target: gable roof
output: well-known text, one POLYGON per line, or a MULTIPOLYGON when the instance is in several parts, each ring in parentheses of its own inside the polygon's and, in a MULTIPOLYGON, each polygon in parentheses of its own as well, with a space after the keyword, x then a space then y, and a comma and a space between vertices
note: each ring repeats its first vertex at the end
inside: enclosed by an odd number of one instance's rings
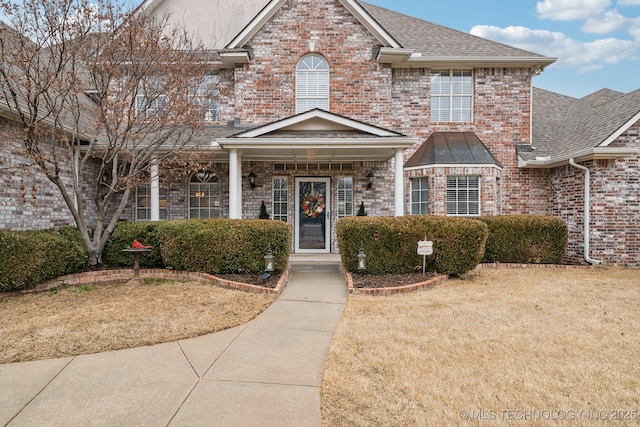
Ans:
POLYGON ((320 109, 314 109, 281 120, 240 132, 228 137, 218 138, 214 141, 225 150, 237 150, 242 152, 243 160, 253 160, 258 161, 266 159, 281 161, 308 162, 383 161, 393 157, 396 151, 407 148, 415 144, 417 140, 396 132, 355 120, 320 109))
MULTIPOLYGON (((399 43, 366 11, 360 3, 354 0, 338 0, 343 6, 349 10, 351 14, 375 36, 383 45, 393 47, 400 47, 399 43)), ((271 0, 265 7, 227 46, 228 49, 232 49, 239 48, 245 45, 259 30, 288 0, 271 0)))
MULTIPOLYGON (((377 61, 391 64, 396 67, 429 66, 449 67, 458 66, 499 66, 532 67, 540 70, 554 62, 555 58, 547 57, 439 25, 358 0, 336 0, 344 7, 375 37, 379 45, 374 57, 377 61)), ((163 4, 169 9, 174 8, 179 18, 192 20, 203 28, 191 28, 197 32, 206 32, 228 40, 212 40, 225 61, 225 66, 247 63, 251 59, 250 40, 288 1, 284 0, 214 0, 221 8, 220 13, 212 14, 209 9, 195 13, 189 9, 190 3, 198 0, 147 0, 137 9, 149 11, 161 10, 163 4)))
POLYGON ((234 138, 251 138, 268 136, 283 132, 297 132, 301 133, 306 131, 321 132, 349 132, 354 135, 358 134, 371 136, 384 137, 405 137, 402 134, 339 115, 319 108, 317 108, 274 122, 234 135, 234 138))
POLYGON ((640 89, 626 94, 606 89, 601 90, 580 99, 565 96, 534 87, 533 96, 533 144, 535 151, 519 153, 522 166, 539 167, 547 167, 568 162, 568 158, 615 158, 636 154, 638 149, 610 147, 611 143, 632 125, 640 120, 640 89))
POLYGON ((434 132, 429 137, 405 164, 403 168, 408 169, 421 168, 426 166, 435 165, 441 166, 446 165, 500 166, 500 164, 474 132, 434 132))

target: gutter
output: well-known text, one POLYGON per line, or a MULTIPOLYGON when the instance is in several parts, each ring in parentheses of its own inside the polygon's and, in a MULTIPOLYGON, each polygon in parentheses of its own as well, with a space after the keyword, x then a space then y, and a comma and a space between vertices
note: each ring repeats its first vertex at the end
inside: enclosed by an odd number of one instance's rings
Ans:
POLYGON ((590 257, 590 171, 587 167, 576 164, 574 158, 570 158, 569 163, 571 166, 584 171, 585 176, 584 193, 584 259, 589 263, 595 265, 599 265, 603 263, 603 261, 594 259, 590 257))
POLYGON ((518 155, 518 168, 551 168, 566 165, 570 159, 581 161, 601 159, 617 159, 640 154, 640 150, 636 148, 620 147, 596 147, 573 152, 569 155, 555 156, 557 157, 547 156, 538 156, 534 159, 529 159, 525 160, 522 156, 518 155))

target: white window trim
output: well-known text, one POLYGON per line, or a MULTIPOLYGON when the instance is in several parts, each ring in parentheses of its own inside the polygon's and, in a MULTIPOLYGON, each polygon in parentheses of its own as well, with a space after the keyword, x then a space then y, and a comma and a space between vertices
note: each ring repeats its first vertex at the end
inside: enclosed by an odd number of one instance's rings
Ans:
POLYGON ((202 118, 205 123, 214 123, 220 121, 220 105, 216 98, 220 93, 218 88, 220 79, 218 74, 208 74, 203 76, 197 87, 196 87, 192 102, 201 107, 207 107, 202 118))
MULTIPOLYGON (((309 54, 301 58, 296 65, 296 95, 296 114, 300 114, 315 108, 321 108, 328 111, 330 107, 330 71, 328 61, 323 56, 316 54, 309 54), (310 58, 316 58, 322 61, 322 63, 326 64, 326 88, 324 88, 319 84, 317 85, 316 90, 319 95, 313 96, 307 96, 301 95, 299 89, 300 79, 302 74, 310 74, 314 73, 319 74, 320 72, 310 68, 304 69, 300 68, 304 61, 310 58), (300 101, 315 101, 316 106, 311 108, 303 108, 300 101), (326 105, 318 106, 318 104, 323 104, 322 101, 326 101, 326 105), (322 92, 322 96, 320 96, 320 92, 322 92)), ((325 70, 321 70, 323 75, 325 70)))
MULTIPOLYGON (((188 187, 188 218, 222 218, 224 214, 222 200, 222 184, 217 174, 210 171, 204 171, 202 172, 211 173, 217 179, 214 181, 207 180, 207 181, 194 182, 193 180, 197 173, 190 176, 188 187), (192 216, 192 207, 191 203, 192 193, 192 188, 197 185, 217 185, 218 189, 218 193, 214 196, 208 195, 204 195, 200 197, 208 197, 209 201, 209 205, 208 210, 209 216, 192 216), (211 216, 212 210, 218 210, 218 216, 211 216), (211 205, 212 200, 217 202, 217 207, 211 205)), ((202 212, 202 208, 198 206, 199 213, 202 212)))
POLYGON ((454 68, 452 69, 433 69, 431 73, 438 73, 448 71, 449 75, 449 89, 447 94, 434 94, 431 88, 430 101, 431 108, 433 108, 433 102, 434 98, 449 98, 449 111, 447 120, 433 120, 433 115, 431 112, 431 121, 435 123, 469 123, 474 121, 474 69, 458 68, 454 68), (470 72, 471 86, 471 93, 462 95, 454 95, 453 90, 453 74, 458 71, 470 72), (464 120, 456 121, 453 120, 453 98, 470 98, 470 102, 469 121, 464 120))
POLYGON ((428 215, 430 210, 429 202, 430 190, 430 182, 429 177, 425 176, 418 176, 410 178, 410 209, 411 215, 428 215), (424 202, 421 199, 420 204, 426 204, 426 213, 415 213, 413 210, 414 202, 413 198, 414 192, 413 184, 415 180, 426 181, 427 198, 424 202))
MULTIPOLYGON (((460 216, 467 217, 482 216, 482 177, 478 175, 450 175, 446 177, 446 186, 445 209, 447 216, 460 216), (448 196, 449 188, 449 184, 448 182, 449 178, 463 178, 461 177, 472 178, 478 178, 478 184, 477 188, 478 192, 478 197, 477 201, 478 207, 478 214, 468 213, 449 213, 448 205, 449 203, 448 196)), ((456 192, 456 212, 458 211, 457 206, 459 202, 459 194, 460 193, 456 192)), ((468 207, 469 203, 467 203, 467 211, 469 210, 468 207)))
MULTIPOLYGON (((135 215, 136 221, 151 221, 151 188, 150 184, 136 186, 135 201, 135 215), (149 203, 143 207, 139 207, 139 199, 141 197, 140 190, 144 188, 146 193, 143 195, 149 199, 149 203), (144 209, 146 213, 145 218, 139 218, 139 209, 144 209)), ((160 220, 167 220, 168 210, 168 199, 166 191, 163 191, 161 187, 160 192, 160 220), (164 203, 164 207, 162 207, 163 201, 164 203)))
POLYGON ((336 199, 337 201, 337 218, 343 218, 353 216, 355 215, 355 208, 353 199, 354 193, 354 180, 352 176, 339 176, 337 179, 336 199), (350 192, 350 200, 343 200, 341 197, 341 184, 345 182, 345 180, 350 180, 350 188, 348 189, 350 192), (347 205, 350 201, 350 212, 348 212, 347 205), (341 211, 344 210, 344 212, 341 211))
POLYGON ((289 187, 289 181, 288 177, 284 176, 274 176, 272 183, 272 219, 277 220, 288 222, 289 216, 288 212, 289 206, 289 194, 290 196, 289 187), (276 188, 275 184, 276 180, 284 180, 285 184, 284 190, 279 190, 285 192, 287 197, 285 203, 281 199, 276 200, 276 188), (285 205, 284 214, 276 214, 275 209, 276 204, 281 205, 279 206, 285 205))
POLYGON ((168 102, 167 96, 163 94, 157 95, 154 99, 149 99, 142 91, 136 94, 135 106, 136 110, 136 117, 141 121, 151 121, 158 118, 158 112, 164 111, 168 102), (163 103, 162 107, 160 104, 161 100, 163 103), (145 106, 148 108, 140 108, 145 106))

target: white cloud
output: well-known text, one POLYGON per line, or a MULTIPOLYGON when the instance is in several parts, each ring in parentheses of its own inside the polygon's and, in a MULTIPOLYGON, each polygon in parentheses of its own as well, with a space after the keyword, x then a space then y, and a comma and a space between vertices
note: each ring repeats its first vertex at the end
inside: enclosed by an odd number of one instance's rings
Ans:
POLYGON ((573 20, 581 20, 600 15, 604 11, 610 6, 610 0, 545 0, 537 2, 536 7, 537 12, 540 18, 546 19, 566 21, 573 20))
POLYGON ((639 17, 632 20, 629 29, 629 33, 635 38, 636 42, 640 43, 640 17, 639 17))
POLYGON ((602 68, 606 64, 615 64, 625 59, 632 58, 636 55, 640 45, 632 41, 613 38, 602 39, 591 42, 582 42, 571 38, 560 32, 553 32, 545 30, 536 30, 518 26, 502 28, 494 26, 484 26, 480 25, 472 28, 470 32, 475 35, 548 56, 558 58, 556 65, 563 68, 575 68, 582 73, 602 68))
POLYGON ((618 0, 617 3, 618 5, 623 6, 640 6, 640 0, 618 0))
POLYGON ((616 10, 610 10, 599 16, 590 18, 585 22, 581 28, 582 31, 589 33, 605 34, 620 30, 630 29, 633 21, 630 19, 623 16, 616 10))

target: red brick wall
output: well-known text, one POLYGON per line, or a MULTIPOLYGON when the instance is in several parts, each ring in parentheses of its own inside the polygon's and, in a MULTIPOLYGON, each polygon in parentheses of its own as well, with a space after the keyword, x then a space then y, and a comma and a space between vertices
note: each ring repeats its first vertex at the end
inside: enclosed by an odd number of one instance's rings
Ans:
MULTIPOLYGON (((501 179, 501 213, 547 213, 548 187, 540 173, 517 169, 516 144, 530 143, 530 87, 531 71, 527 69, 482 68, 474 70, 474 123, 430 123, 430 71, 425 69, 392 69, 387 65, 376 63, 372 58, 372 49, 379 43, 335 0, 299 0, 286 4, 249 42, 255 54, 251 63, 234 71, 235 89, 234 116, 240 118, 243 123, 263 124, 295 114, 295 68, 301 57, 310 52, 310 41, 314 44, 314 51, 327 59, 330 69, 330 111, 351 118, 394 130, 420 139, 420 143, 405 152, 405 161, 433 131, 475 131, 504 167, 501 179)), ((380 205, 388 206, 393 204, 391 190, 380 205)), ((388 161, 388 179, 393 177, 393 161, 388 161)), ((495 208, 491 205, 486 211, 495 212, 495 208)))
MULTIPOLYGON (((591 189, 590 193, 591 203, 590 219, 591 237, 590 241, 591 257, 609 264, 626 265, 640 265, 640 179, 637 174, 640 169, 640 156, 632 156, 618 160, 600 160, 581 163, 591 170, 591 189)), ((553 194, 553 202, 551 206, 551 213, 565 221, 569 228, 569 241, 566 258, 567 262, 584 263, 584 172, 570 166, 553 169, 551 183, 553 194)), ((615 141, 611 146, 640 148, 640 121, 626 133, 615 141)))
POLYGON ((274 16, 249 42, 255 57, 248 65, 235 70, 235 115, 245 123, 263 124, 295 114, 295 71, 298 61, 306 54, 310 53, 310 43, 315 43, 314 52, 325 57, 330 67, 330 108, 332 112, 385 127, 390 127, 391 85, 392 73, 390 67, 378 64, 372 60, 372 50, 378 43, 338 1, 299 0, 284 5, 274 16))

